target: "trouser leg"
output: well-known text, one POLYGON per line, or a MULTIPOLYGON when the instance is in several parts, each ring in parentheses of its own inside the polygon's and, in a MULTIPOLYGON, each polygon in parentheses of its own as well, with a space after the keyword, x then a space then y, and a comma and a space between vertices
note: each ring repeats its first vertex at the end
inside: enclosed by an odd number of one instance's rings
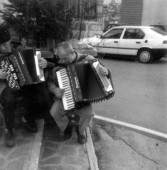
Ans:
POLYGON ((78 114, 80 115, 80 119, 78 125, 79 134, 84 135, 84 133, 87 127, 91 121, 94 115, 94 114, 93 110, 92 105, 87 105, 89 106, 86 106, 80 110, 79 110, 78 114))
POLYGON ((16 106, 17 102, 16 97, 12 90, 8 88, 5 88, 1 95, 0 101, 2 105, 3 109, 3 114, 6 128, 10 131, 14 128, 15 114, 16 107, 17 105, 16 106))
POLYGON ((21 90, 23 90, 23 95, 24 99, 23 101, 25 109, 26 107, 27 112, 24 117, 28 122, 32 122, 38 119, 44 119, 46 123, 47 122, 53 122, 54 120, 50 114, 49 110, 50 110, 51 105, 50 102, 50 98, 46 92, 45 91, 45 87, 39 84, 37 85, 33 85, 25 87, 21 90))
POLYGON ((38 119, 44 119, 45 123, 50 123, 54 124, 55 121, 54 120, 50 113, 49 109, 50 111, 50 109, 47 104, 46 102, 40 102, 42 103, 34 102, 33 102, 29 100, 25 100, 24 102, 24 106, 27 111, 25 115, 24 114, 24 118, 25 118, 27 122, 33 122, 38 119))
POLYGON ((29 123, 35 122, 37 115, 38 114, 34 111, 34 107, 31 101, 27 100, 24 99, 24 103, 23 101, 24 105, 25 110, 26 108, 26 112, 24 116, 25 120, 29 123))
POLYGON ((60 128, 60 132, 64 132, 65 128, 67 127, 68 123, 69 122, 65 112, 64 113, 63 105, 62 101, 60 99, 56 99, 53 104, 50 110, 50 112, 52 116, 56 122, 58 127, 60 128))

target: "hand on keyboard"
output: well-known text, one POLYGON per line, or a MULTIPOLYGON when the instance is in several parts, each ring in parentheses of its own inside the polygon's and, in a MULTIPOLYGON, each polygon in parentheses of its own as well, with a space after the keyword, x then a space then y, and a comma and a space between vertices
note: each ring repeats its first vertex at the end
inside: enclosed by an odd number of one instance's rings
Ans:
POLYGON ((58 98, 62 98, 64 91, 64 89, 56 88, 55 87, 54 92, 55 96, 58 98))
POLYGON ((101 75, 106 76, 108 75, 108 70, 104 67, 100 65, 100 70, 99 70, 101 75))

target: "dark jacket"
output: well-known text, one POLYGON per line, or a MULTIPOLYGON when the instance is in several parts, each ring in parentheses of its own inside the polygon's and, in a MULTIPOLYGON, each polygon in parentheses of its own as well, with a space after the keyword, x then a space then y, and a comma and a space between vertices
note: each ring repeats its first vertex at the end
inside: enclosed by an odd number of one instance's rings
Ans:
MULTIPOLYGON (((6 79, 0 79, 0 97, 2 92, 5 88, 6 86, 7 88, 7 84, 6 79)), ((6 54, 0 53, 0 60, 1 62, 2 58, 6 56, 6 54)), ((1 65, 0 68, 1 70, 1 65)))

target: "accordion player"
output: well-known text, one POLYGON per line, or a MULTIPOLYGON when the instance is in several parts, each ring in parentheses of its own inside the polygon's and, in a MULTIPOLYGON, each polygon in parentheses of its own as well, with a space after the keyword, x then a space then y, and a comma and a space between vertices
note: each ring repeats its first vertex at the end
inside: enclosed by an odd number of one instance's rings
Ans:
POLYGON ((96 102, 111 98, 113 96, 114 90, 114 89, 111 77, 102 76, 100 73, 100 65, 99 61, 95 60, 91 61, 87 63, 80 62, 75 64, 69 65, 65 68, 63 68, 56 72, 58 80, 59 87, 63 89, 65 89, 65 91, 63 95, 62 100, 64 108, 65 111, 73 109, 77 107, 77 103, 84 102, 96 102))
POLYGON ((41 57, 41 52, 39 51, 34 51, 34 49, 30 48, 26 49, 25 49, 18 51, 16 51, 13 53, 5 56, 0 59, 0 68, 5 69, 7 73, 7 78, 6 76, 7 83, 10 88, 14 90, 19 90, 22 86, 39 83, 45 81, 44 76, 44 70, 39 67, 38 62, 41 57))

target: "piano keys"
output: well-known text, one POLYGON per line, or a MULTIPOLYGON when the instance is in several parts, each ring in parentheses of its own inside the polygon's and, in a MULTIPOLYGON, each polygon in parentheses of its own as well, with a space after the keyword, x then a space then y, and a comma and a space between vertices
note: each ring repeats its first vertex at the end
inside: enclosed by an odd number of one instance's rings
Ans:
POLYGON ((114 90, 112 81, 111 77, 102 76, 100 73, 100 66, 99 62, 95 60, 96 61, 91 61, 87 63, 79 63, 67 66, 66 68, 63 68, 56 72, 59 86, 60 88, 65 90, 65 91, 63 95, 62 100, 64 108, 65 111, 73 109, 78 107, 78 104, 80 104, 84 102, 96 102, 111 98, 113 96, 114 90))
POLYGON ((67 74, 67 70, 65 69, 66 68, 62 69, 56 72, 59 85, 60 88, 65 90, 64 94, 63 95, 62 100, 64 108, 64 110, 69 110, 75 107, 75 104, 71 88, 70 87, 70 83, 69 78, 67 74))

